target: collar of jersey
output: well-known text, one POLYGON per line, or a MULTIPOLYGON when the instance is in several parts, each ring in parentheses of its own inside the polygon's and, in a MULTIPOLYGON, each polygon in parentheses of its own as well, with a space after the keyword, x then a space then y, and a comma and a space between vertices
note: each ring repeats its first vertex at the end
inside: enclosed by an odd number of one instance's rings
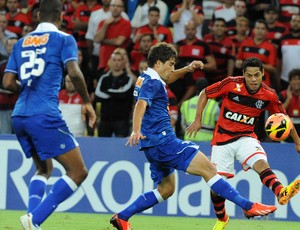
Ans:
POLYGON ((151 79, 155 79, 160 81, 164 84, 162 85, 166 85, 166 84, 161 78, 157 72, 153 69, 149 67, 148 67, 146 71, 145 70, 145 74, 149 75, 151 78, 151 79))
POLYGON ((35 32, 47 32, 54 31, 58 31, 58 29, 54 24, 46 22, 43 22, 39 24, 36 29, 35 32))

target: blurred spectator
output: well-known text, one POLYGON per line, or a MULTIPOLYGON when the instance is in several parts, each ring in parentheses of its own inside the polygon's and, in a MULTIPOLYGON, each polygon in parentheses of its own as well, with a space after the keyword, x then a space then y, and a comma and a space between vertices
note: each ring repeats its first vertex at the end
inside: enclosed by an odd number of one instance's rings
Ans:
POLYGON ((111 0, 110 6, 111 16, 108 18, 100 22, 96 33, 94 39, 95 43, 96 42, 102 43, 101 44, 99 55, 99 63, 98 68, 100 73, 107 68, 107 64, 110 57, 114 50, 118 47, 127 48, 129 44, 130 40, 131 30, 131 25, 129 21, 121 17, 124 7, 122 0, 111 0))
MULTIPOLYGON (((134 79, 133 85, 135 85, 135 82, 137 78, 137 74, 132 71, 131 66, 130 59, 129 61, 129 56, 126 49, 122 48, 117 48, 113 51, 116 52, 117 52, 121 54, 123 58, 124 71, 134 79)), ((113 59, 109 59, 108 63, 108 67, 110 67, 112 60, 113 59)))
POLYGON ((250 57, 254 57, 258 58, 263 62, 264 66, 264 71, 263 82, 272 87, 278 90, 279 84, 279 79, 277 65, 277 54, 275 46, 268 40, 267 41, 266 36, 268 31, 266 21, 260 19, 256 21, 255 26, 253 30, 253 39, 252 37, 245 40, 241 43, 239 51, 237 55, 236 66, 241 69, 242 65, 242 62, 246 59, 250 57))
POLYGON ((149 23, 148 12, 149 8, 153 6, 155 6, 160 9, 160 13, 159 24, 163 25, 167 25, 168 23, 169 11, 168 7, 166 3, 160 0, 141 0, 137 1, 139 2, 132 19, 131 22, 133 29, 135 29, 145 25, 149 23))
POLYGON ((81 114, 81 108, 83 103, 79 93, 77 93, 75 88, 68 75, 66 75, 65 80, 65 89, 62 89, 59 93, 59 105, 62 115, 62 116, 66 122, 71 132, 76 136, 84 136, 86 128, 86 126, 85 122, 83 122, 81 114))
POLYGON ((0 14, 0 54, 3 56, 7 56, 7 51, 6 47, 7 39, 14 37, 18 38, 17 37, 17 34, 14 33, 7 30, 7 19, 5 14, 0 14))
POLYGON ((178 119, 178 108, 177 103, 178 105, 177 99, 175 95, 168 86, 167 84, 166 86, 167 94, 169 102, 169 112, 171 123, 172 126, 175 131, 176 129, 176 123, 178 119))
POLYGON ((194 71, 193 76, 194 80, 197 81, 197 79, 205 77, 205 72, 216 71, 216 62, 214 57, 209 46, 205 41, 201 40, 196 37, 196 26, 195 22, 191 19, 184 27, 185 38, 182 40, 177 42, 176 44, 178 52, 179 61, 181 66, 189 65, 193 60, 201 60, 205 65, 205 70, 198 70, 194 71))
POLYGON ((226 36, 226 21, 222 18, 216 18, 213 24, 212 29, 212 33, 205 35, 204 40, 208 43, 213 54, 215 58, 217 66, 217 70, 206 75, 208 81, 208 85, 214 83, 223 79, 228 76, 232 76, 234 69, 234 62, 235 50, 233 42, 230 38, 226 36))
MULTIPOLYGON (((249 38, 249 28, 250 30, 249 24, 249 20, 245 17, 238 17, 236 20, 236 35, 232 36, 230 36, 230 39, 233 41, 235 49, 235 52, 237 55, 242 42, 248 38, 249 38)), ((234 72, 234 76, 241 76, 242 74, 242 72, 240 68, 236 68, 236 66, 235 65, 234 72)))
POLYGON ((87 32, 88 23, 90 16, 91 12, 92 12, 101 8, 102 7, 98 2, 97 0, 86 0, 76 8, 74 16, 74 22, 73 20, 74 25, 74 29, 78 31, 77 43, 78 47, 82 49, 84 56, 87 56, 87 42, 85 38, 86 30, 87 32))
POLYGON ((246 1, 247 0, 235 0, 234 5, 234 9, 236 14, 235 18, 232 19, 227 22, 226 21, 227 29, 226 33, 228 36, 232 36, 236 34, 237 33, 236 28, 236 19, 239 17, 245 17, 247 12, 246 1))
POLYGON ((8 22, 7 30, 17 34, 20 39, 22 32, 24 26, 30 24, 30 21, 27 15, 21 12, 19 2, 19 0, 7 0, 7 7, 8 11, 6 15, 8 22))
POLYGON ((170 16, 170 20, 173 24, 173 28, 174 42, 175 43, 185 38, 184 27, 188 22, 192 20, 195 22, 196 26, 196 34, 197 38, 201 39, 202 37, 202 25, 204 20, 204 16, 202 8, 200 5, 196 5, 194 0, 183 0, 181 4, 175 6, 175 7, 172 11, 170 16))
POLYGON ((160 12, 159 8, 155 6, 151 6, 148 11, 148 15, 149 23, 145 25, 138 28, 137 29, 133 39, 134 44, 135 42, 134 49, 138 49, 139 47, 139 41, 142 34, 152 34, 154 39, 153 40, 153 45, 157 42, 162 42, 173 43, 173 36, 171 31, 169 28, 159 24, 160 12))
MULTIPOLYGON (((281 92, 280 97, 281 100, 285 108, 287 113, 292 120, 295 127, 298 133, 300 132, 300 70, 299 68, 297 69, 293 69, 289 74, 289 85, 287 89, 281 92)), ((293 140, 290 136, 289 138, 284 141, 290 142, 293 142, 293 140)))
POLYGON ((25 25, 22 30, 22 34, 21 35, 22 37, 33 31, 35 29, 30 25, 25 25))
MULTIPOLYGON (((0 62, 0 134, 10 134, 14 133, 12 126, 11 119, 11 115, 18 97, 18 95, 2 88, 2 81, 7 62, 7 59, 6 59, 0 62)), ((13 46, 17 41, 18 40, 15 36, 14 38, 8 38, 6 42, 7 55, 9 56, 13 48, 13 46)))
POLYGON ((138 71, 139 69, 139 75, 144 71, 146 71, 148 67, 148 65, 147 60, 143 60, 139 62, 139 66, 138 71))
POLYGON ((252 22, 254 22, 259 19, 263 19, 264 17, 264 12, 266 8, 270 5, 276 5, 278 1, 279 0, 265 0, 261 1, 253 0, 248 0, 247 3, 248 19, 252 22))
POLYGON ((98 136, 103 137, 109 137, 113 136, 120 137, 125 137, 129 135, 130 127, 130 119, 132 111, 133 101, 133 77, 129 75, 124 71, 125 63, 123 59, 123 55, 117 51, 113 51, 110 58, 110 67, 109 71, 101 76, 98 82, 95 93, 97 97, 101 104, 100 119, 98 126, 98 136))
POLYGON ((281 78, 280 76, 281 82, 281 89, 283 90, 287 88, 289 83, 288 77, 289 73, 292 69, 299 68, 300 52, 300 14, 297 14, 292 16, 290 24, 291 24, 290 28, 290 32, 282 37, 279 49, 279 57, 281 60, 281 78))
MULTIPOLYGON (((209 99, 204 110, 203 109, 201 124, 201 129, 198 131, 196 136, 194 138, 193 136, 189 137, 185 134, 184 136, 184 140, 199 141, 211 141, 216 124, 219 116, 220 110, 218 102, 214 99, 209 99)), ((195 117, 197 110, 197 106, 199 94, 207 85, 207 80, 204 78, 202 78, 197 81, 196 85, 197 89, 196 95, 190 99, 185 101, 182 105, 180 109, 182 117, 181 118, 182 129, 185 130, 193 121, 195 117)))
MULTIPOLYGON (((173 93, 174 93, 178 103, 177 104, 178 110, 181 106, 184 101, 194 96, 195 90, 195 82, 193 78, 192 73, 187 73, 187 74, 177 80, 173 83, 169 85, 169 87, 173 93)), ((177 121, 175 125, 175 130, 177 137, 183 137, 183 131, 181 125, 181 115, 179 110, 177 120, 177 121)), ((183 64, 183 63, 178 60, 176 64, 175 69, 181 68, 183 64)))
MULTIPOLYGON (((110 4, 110 0, 102 0, 102 8, 94 11, 91 14, 88 23, 88 28, 85 37, 87 41, 89 56, 90 63, 89 64, 93 71, 94 73, 97 70, 99 62, 99 55, 100 43, 98 43, 94 42, 94 38, 98 28, 99 24, 101 21, 111 17, 110 4)), ((124 19, 129 20, 129 18, 127 14, 123 11, 122 11, 121 15, 124 19)))
POLYGON ((152 45, 153 41, 153 36, 150 34, 143 34, 140 38, 139 44, 139 48, 137 49, 133 49, 130 54, 131 66, 131 68, 135 73, 136 76, 139 69, 139 63, 142 61, 147 59, 148 53, 152 45))
POLYGON ((227 23, 236 17, 236 12, 234 6, 234 4, 235 0, 225 0, 223 1, 224 3, 220 6, 215 8, 213 12, 212 21, 213 24, 215 20, 215 19, 219 18, 223 18, 225 21, 227 26, 227 23))
POLYGON ((0 14, 6 14, 8 10, 7 9, 6 4, 6 0, 0 0, 0 14))
POLYGON ((280 38, 284 35, 288 33, 288 28, 283 24, 278 21, 279 14, 277 9, 275 6, 271 5, 265 9, 264 16, 266 22, 268 27, 268 31, 266 37, 266 39, 270 40, 275 46, 278 50, 278 48, 280 44, 280 38))
POLYGON ((279 16, 279 21, 284 24, 287 28, 290 28, 290 23, 293 15, 297 15, 300 14, 300 0, 278 0, 279 2, 280 15, 279 16))

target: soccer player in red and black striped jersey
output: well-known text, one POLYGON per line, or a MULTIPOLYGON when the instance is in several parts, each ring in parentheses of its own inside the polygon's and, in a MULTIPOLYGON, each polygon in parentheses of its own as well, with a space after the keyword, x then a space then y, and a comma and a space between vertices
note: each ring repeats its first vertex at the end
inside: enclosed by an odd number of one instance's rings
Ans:
MULTIPOLYGON (((251 57, 245 60, 242 67, 243 72, 243 76, 233 77, 229 77, 205 88, 199 95, 197 113, 194 121, 186 130, 188 135, 195 135, 201 127, 201 121, 202 113, 208 99, 220 97, 223 99, 219 117, 212 141, 212 151, 211 160, 216 166, 218 173, 226 178, 230 178, 234 177, 234 160, 237 159, 241 164, 244 170, 251 168, 258 173, 262 182, 266 187, 270 188, 277 198, 280 205, 285 205, 300 189, 300 180, 295 180, 289 186, 284 187, 270 168, 267 159, 267 155, 257 138, 254 132, 254 127, 258 117, 263 111, 268 110, 272 113, 282 113, 287 114, 275 91, 262 82, 262 78, 264 73, 263 64, 260 59, 251 57)), ((211 191, 211 197, 215 211, 218 220, 216 226, 225 228, 229 220, 229 217, 225 209, 225 199, 211 191)), ((293 139, 297 151, 300 152, 300 139, 294 127, 290 134, 293 139)))

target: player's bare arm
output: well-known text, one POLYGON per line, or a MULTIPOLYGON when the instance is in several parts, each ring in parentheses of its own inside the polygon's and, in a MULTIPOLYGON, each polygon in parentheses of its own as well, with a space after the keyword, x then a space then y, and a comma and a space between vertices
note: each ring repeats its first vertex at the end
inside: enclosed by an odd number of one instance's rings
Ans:
POLYGON ((197 69, 203 69, 204 67, 204 65, 202 61, 195 61, 195 60, 187 66, 184 67, 173 71, 171 75, 168 79, 164 79, 168 85, 174 82, 185 74, 194 72, 197 69))
POLYGON ((291 131, 290 135, 292 138, 295 144, 295 148, 298 153, 300 153, 300 138, 294 126, 291 131))
POLYGON ((20 84, 17 80, 17 75, 13 73, 8 73, 10 72, 6 73, 5 72, 2 82, 3 88, 4 88, 13 92, 14 92, 18 93, 20 89, 20 84))
POLYGON ((82 73, 76 61, 69 61, 67 64, 67 68, 68 74, 76 90, 80 95, 83 101, 82 112, 82 118, 84 122, 87 114, 89 115, 89 127, 93 127, 96 121, 96 115, 90 100, 87 89, 83 74, 82 73))
POLYGON ((197 133, 201 128, 201 124, 202 116, 203 111, 207 103, 208 99, 206 95, 205 89, 204 89, 200 92, 197 104, 197 110, 194 121, 187 127, 185 131, 190 138, 191 136, 195 137, 197 133))
POLYGON ((138 100, 135 106, 135 107, 132 120, 133 124, 132 130, 133 130, 126 144, 126 145, 135 146, 137 145, 140 139, 145 139, 146 137, 141 132, 141 128, 142 120, 144 116, 145 110, 146 112, 147 102, 144 100, 138 100))

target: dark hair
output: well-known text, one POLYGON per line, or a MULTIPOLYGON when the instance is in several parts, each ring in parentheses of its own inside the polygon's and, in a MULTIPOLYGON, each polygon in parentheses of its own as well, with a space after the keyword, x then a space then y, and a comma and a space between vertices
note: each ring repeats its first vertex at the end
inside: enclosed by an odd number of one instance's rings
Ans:
POLYGON ((152 68, 158 60, 164 63, 170 59, 172 58, 176 59, 177 55, 177 52, 174 46, 170 44, 163 42, 158 42, 158 43, 151 47, 151 48, 148 54, 147 62, 149 67, 152 68))
POLYGON ((218 17, 220 18, 215 18, 213 22, 214 25, 217 21, 222 22, 226 25, 225 26, 227 25, 225 20, 226 19, 222 18, 218 17))
POLYGON ((158 13, 159 15, 160 13, 160 9, 159 8, 155 6, 151 6, 148 10, 148 14, 151 14, 149 13, 153 11, 158 13))
POLYGON ((247 67, 259 67, 259 70, 262 71, 263 71, 263 64, 261 60, 255 57, 251 57, 246 59, 245 59, 242 64, 242 71, 245 72, 247 67))
POLYGON ((40 21, 43 22, 55 22, 60 20, 60 16, 62 11, 62 5, 61 0, 41 0, 39 7, 40 17, 40 21))
POLYGON ((259 19, 255 21, 255 25, 258 24, 264 24, 265 28, 268 29, 268 26, 265 20, 263 19, 259 19))
POLYGON ((289 79, 290 82, 294 77, 299 76, 300 76, 300 69, 294 69, 290 71, 288 75, 289 79))

